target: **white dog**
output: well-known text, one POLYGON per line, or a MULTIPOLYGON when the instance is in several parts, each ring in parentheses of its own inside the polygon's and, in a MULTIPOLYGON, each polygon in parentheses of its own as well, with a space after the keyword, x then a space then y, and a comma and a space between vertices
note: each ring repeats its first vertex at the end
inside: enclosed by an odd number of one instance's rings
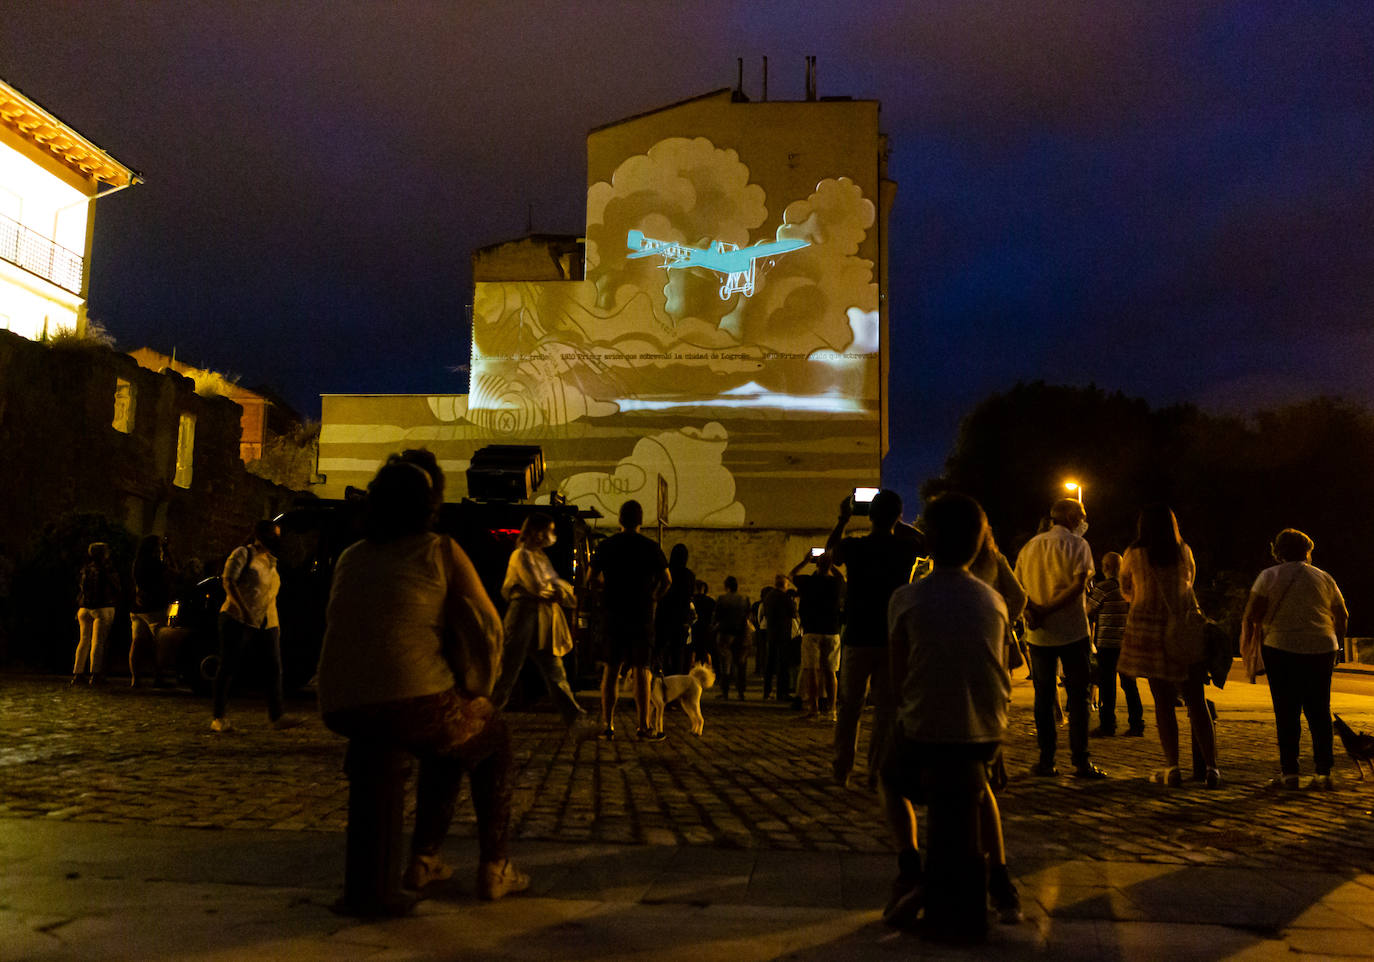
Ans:
POLYGON ((704 720, 701 710, 701 699, 703 692, 712 688, 715 683, 715 674, 709 666, 697 664, 688 673, 653 679, 650 689, 650 705, 648 715, 650 731, 662 733, 666 706, 676 701, 680 703, 689 720, 692 734, 700 737, 704 728, 704 720))

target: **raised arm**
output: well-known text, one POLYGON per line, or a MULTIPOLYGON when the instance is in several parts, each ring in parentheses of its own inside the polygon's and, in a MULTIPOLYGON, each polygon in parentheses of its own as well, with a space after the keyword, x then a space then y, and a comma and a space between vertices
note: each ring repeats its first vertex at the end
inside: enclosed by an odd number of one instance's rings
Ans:
POLYGON ((852 497, 847 495, 841 503, 836 524, 827 539, 826 547, 836 564, 843 563, 839 549, 844 536, 845 530, 852 515, 853 507, 852 497))

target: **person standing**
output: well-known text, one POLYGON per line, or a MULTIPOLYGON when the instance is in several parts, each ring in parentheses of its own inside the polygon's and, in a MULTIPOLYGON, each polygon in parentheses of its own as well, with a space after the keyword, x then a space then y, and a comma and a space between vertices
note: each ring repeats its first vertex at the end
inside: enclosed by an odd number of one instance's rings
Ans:
POLYGON ((134 560, 133 573, 134 599, 130 614, 131 626, 131 641, 129 653, 130 687, 138 687, 139 668, 152 660, 154 687, 161 684, 161 669, 156 638, 158 631, 167 626, 173 588, 173 573, 164 556, 165 547, 164 539, 157 535, 148 535, 141 540, 134 560))
POLYGON ((269 719, 276 729, 289 729, 301 724, 300 719, 284 713, 279 622, 276 601, 281 582, 277 566, 277 553, 280 542, 280 527, 273 521, 263 520, 255 524, 250 544, 234 549, 224 565, 222 580, 226 597, 219 614, 219 660, 213 684, 213 716, 210 730, 221 734, 234 728, 225 715, 230 686, 248 648, 255 643, 263 645, 267 652, 266 694, 269 719))
POLYGON ((1097 650, 1099 707, 1099 726, 1089 733, 1091 737, 1113 737, 1116 732, 1116 693, 1118 678, 1126 700, 1128 723, 1124 736, 1139 737, 1144 733, 1143 707, 1136 678, 1117 672, 1122 635, 1124 635, 1130 604, 1121 593, 1119 578, 1122 557, 1117 552, 1107 552, 1102 559, 1103 577, 1095 581, 1087 592, 1089 621, 1094 627, 1094 638, 1097 650))
POLYGON ((876 787, 878 774, 894 724, 896 703, 888 658, 888 604, 894 590, 909 580, 910 572, 923 547, 921 536, 914 528, 901 523, 902 503, 898 493, 884 489, 869 504, 870 531, 862 537, 845 537, 844 533, 853 512, 853 497, 845 497, 826 546, 835 564, 845 566, 848 591, 845 608, 846 622, 842 633, 837 716, 832 763, 832 780, 839 786, 847 786, 857 751, 861 713, 871 686, 876 711, 868 747, 869 788, 876 787))
POLYGON ((1062 665, 1068 704, 1070 748, 1075 777, 1097 780, 1107 775, 1090 761, 1088 746, 1090 653, 1089 629, 1084 602, 1085 585, 1094 570, 1091 551, 1083 536, 1088 527, 1083 506, 1074 499, 1061 499, 1051 507, 1049 529, 1028 541, 1017 557, 1014 573, 1028 595, 1026 614, 1034 693, 1034 719, 1040 756, 1030 772, 1038 776, 1054 776, 1057 739, 1054 708, 1057 703, 1057 668, 1062 665))
POLYGON ((1175 709, 1180 696, 1187 706, 1192 737, 1202 757, 1206 787, 1217 788, 1222 780, 1216 764, 1215 731, 1204 693, 1206 674, 1200 626, 1195 638, 1186 626, 1198 607, 1193 589, 1196 569, 1192 551, 1181 537, 1174 513, 1164 504, 1151 504, 1142 509, 1138 520, 1137 537, 1124 555, 1120 578, 1122 594, 1130 604, 1117 670, 1124 674, 1147 678, 1155 706, 1157 729, 1166 767, 1152 777, 1155 782, 1174 788, 1182 783, 1178 764, 1179 729, 1175 709))
POLYGON ((403 877, 405 886, 417 890, 452 876, 453 868, 441 857, 464 774, 469 776, 480 854, 475 888, 480 898, 492 900, 528 889, 530 878, 511 863, 508 851, 513 759, 509 729, 490 699, 502 653, 502 623, 469 558, 452 538, 429 531, 442 499, 443 477, 434 459, 410 451, 391 457, 367 486, 365 537, 343 551, 334 570, 318 672, 319 707, 326 727, 346 737, 378 741, 405 749, 419 759, 411 859, 403 877))
POLYGON ((709 593, 709 587, 706 581, 697 581, 692 601, 694 616, 690 630, 691 640, 691 654, 687 668, 690 669, 692 663, 702 664, 715 669, 720 662, 716 648, 713 624, 714 618, 715 601, 709 593))
POLYGON ((604 581, 603 624, 608 650, 601 687, 602 721, 604 727, 599 737, 614 738, 614 713, 618 696, 618 681, 621 671, 628 665, 632 672, 637 723, 636 738, 657 742, 665 737, 662 732, 652 732, 648 723, 650 668, 654 643, 654 606, 670 588, 671 580, 667 562, 659 546, 638 532, 643 520, 643 508, 637 500, 626 500, 618 513, 621 531, 602 542, 592 557, 590 577, 604 581))
POLYGON ((517 681, 526 658, 532 661, 542 677, 552 700, 570 730, 587 715, 576 700, 567 679, 562 659, 573 647, 572 633, 563 608, 575 606, 576 599, 572 585, 558 576, 545 550, 557 542, 553 518, 537 511, 526 517, 507 565, 502 594, 508 603, 504 624, 505 641, 500 672, 491 699, 497 709, 504 709, 517 681))
POLYGON ((692 598, 696 581, 695 575, 688 566, 688 550, 685 544, 677 543, 670 551, 668 565, 671 581, 668 591, 658 603, 655 613, 655 664, 663 674, 685 673, 691 666, 687 655, 688 639, 692 618, 692 598))
POLYGON ((1333 742, 1330 695, 1335 658, 1347 630, 1348 614, 1342 593, 1331 575, 1310 564, 1314 543, 1305 533, 1292 528, 1280 531, 1271 547, 1276 564, 1260 573, 1251 590, 1243 618, 1243 648, 1260 647, 1274 711, 1280 759, 1280 774, 1269 783, 1274 787, 1295 789, 1299 781, 1300 716, 1305 714, 1312 743, 1315 773, 1307 788, 1327 791, 1332 788, 1333 742))
POLYGON ((987 765, 995 755, 1005 734, 1011 683, 1003 658, 1010 621, 1003 597, 969 571, 988 529, 979 503, 966 496, 946 493, 929 503, 924 518, 934 564, 932 572, 918 582, 895 589, 889 606, 891 673, 898 691, 897 733, 882 771, 881 794, 886 814, 898 844, 898 877, 883 917, 891 925, 912 929, 922 909, 921 934, 941 940, 976 941, 986 937, 988 872, 980 833, 987 765), (927 805, 929 822, 926 865, 919 860, 914 803, 927 805))
POLYGON ((768 593, 761 606, 763 621, 762 629, 766 637, 766 665, 763 684, 763 697, 766 701, 772 696, 775 679, 778 701, 785 701, 791 698, 788 683, 789 657, 796 607, 788 592, 786 576, 779 573, 775 577, 772 591, 768 593))
POLYGON ((747 674, 747 657, 749 637, 750 600, 738 591, 738 582, 734 576, 727 576, 724 582, 725 592, 715 599, 712 627, 716 638, 716 649, 721 659, 719 675, 723 698, 728 698, 731 676, 735 677, 739 699, 744 700, 747 674))
POLYGON ((840 655, 841 610, 845 585, 844 578, 834 566, 827 552, 815 557, 810 552, 792 569, 791 578, 797 588, 802 631, 800 691, 803 700, 804 720, 817 718, 823 709, 829 721, 834 721, 836 689, 840 655), (814 562, 816 570, 811 574, 802 574, 803 567, 814 562))
POLYGON ((80 680, 87 680, 90 685, 104 684, 106 650, 105 645, 122 592, 120 581, 111 561, 109 544, 95 541, 88 546, 88 558, 81 570, 79 579, 77 620, 79 628, 79 637, 70 685, 75 685, 80 680))

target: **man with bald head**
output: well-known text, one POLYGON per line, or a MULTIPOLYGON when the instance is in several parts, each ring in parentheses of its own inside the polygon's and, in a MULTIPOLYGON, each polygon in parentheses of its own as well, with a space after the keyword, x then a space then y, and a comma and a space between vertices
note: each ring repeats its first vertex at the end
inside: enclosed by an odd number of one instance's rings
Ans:
POLYGON ((1028 541, 1018 556, 1014 572, 1029 597, 1025 611, 1034 687, 1034 716, 1040 757, 1031 770, 1032 775, 1051 776, 1059 774, 1055 764, 1057 729, 1054 716, 1057 697, 1057 668, 1062 665, 1068 704, 1070 750, 1076 778, 1101 779, 1106 774, 1090 762, 1088 748, 1090 665, 1089 627, 1084 602, 1085 587, 1094 570, 1091 549, 1082 536, 1088 528, 1082 503, 1064 498, 1051 506, 1051 528, 1028 541))

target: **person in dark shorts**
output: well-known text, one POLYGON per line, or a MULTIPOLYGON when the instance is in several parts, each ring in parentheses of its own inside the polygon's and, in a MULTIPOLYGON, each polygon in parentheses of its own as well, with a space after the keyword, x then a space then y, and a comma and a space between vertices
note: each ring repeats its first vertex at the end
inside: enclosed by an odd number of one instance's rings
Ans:
POLYGON ((650 667, 655 639, 655 604, 670 589, 671 577, 667 562, 660 548, 637 531, 644 520, 642 506, 636 500, 627 500, 618 512, 621 531, 602 542, 592 558, 590 576, 603 582, 603 629, 607 651, 601 689, 603 729, 599 737, 613 738, 618 676, 627 665, 632 668, 637 723, 636 736, 643 740, 662 740, 664 734, 651 732, 648 723, 650 667))

